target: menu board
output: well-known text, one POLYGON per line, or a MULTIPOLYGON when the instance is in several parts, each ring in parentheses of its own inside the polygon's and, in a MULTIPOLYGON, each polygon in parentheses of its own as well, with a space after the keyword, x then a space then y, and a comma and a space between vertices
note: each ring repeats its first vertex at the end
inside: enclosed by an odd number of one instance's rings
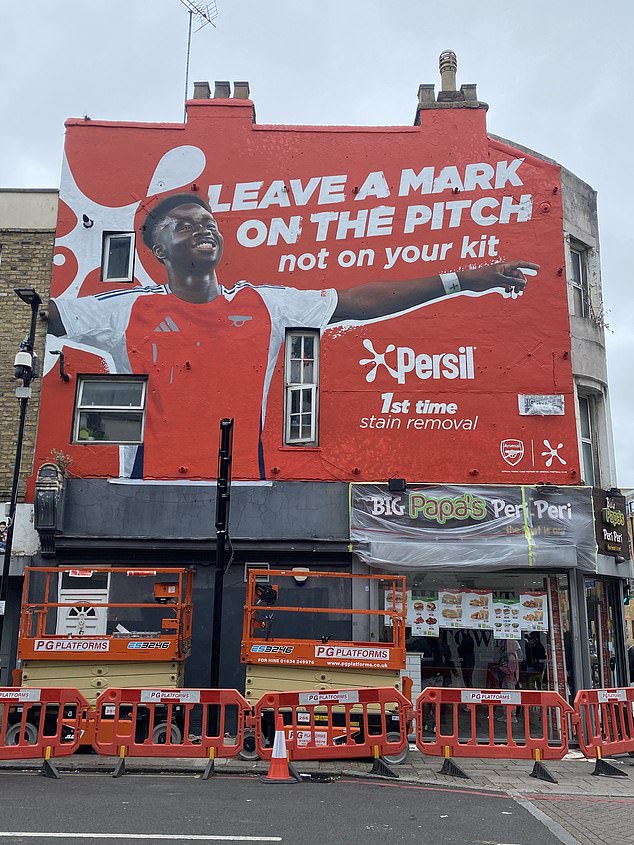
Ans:
POLYGON ((465 627, 464 621, 463 604, 464 593, 459 590, 439 590, 438 595, 439 620, 440 626, 444 628, 457 629, 465 627))
POLYGON ((413 619, 411 623, 412 636, 416 636, 439 637, 439 631, 438 596, 434 593, 429 595, 413 594, 411 603, 408 600, 408 616, 410 606, 412 607, 413 619))
POLYGON ((494 639, 521 639, 522 626, 521 619, 521 607, 519 598, 498 598, 494 597, 492 602, 493 614, 493 623, 494 639))
MULTIPOLYGON (((390 590, 386 590, 384 596, 384 610, 388 610, 392 611, 395 609, 398 613, 402 612, 404 599, 406 602, 407 612, 409 617, 409 609, 411 606, 411 591, 407 591, 404 597, 403 592, 399 590, 395 591, 390 590), (393 607, 393 592, 395 597, 393 607)), ((392 616, 385 616, 384 623, 387 626, 392 626, 392 616)), ((411 623, 408 617, 406 624, 411 624, 411 623)))
POLYGON ((478 590, 476 591, 464 591, 463 596, 463 618, 464 622, 463 627, 474 629, 491 629, 493 624, 493 609, 492 604, 493 598, 492 593, 487 591, 478 590))
POLYGON ((544 592, 533 592, 519 594, 520 612, 521 629, 528 631, 546 631, 548 628, 548 615, 547 594, 544 592))
MULTIPOLYGON (((490 590, 442 589, 437 592, 426 593, 407 591, 406 596, 407 607, 406 622, 413 636, 438 637, 440 628, 451 629, 493 630, 495 639, 521 639, 522 632, 531 631, 543 632, 548 630, 548 601, 546 593, 536 591, 516 594, 506 594, 502 597, 495 597, 490 590)), ((385 592, 385 610, 392 606, 392 590, 385 592)), ((398 590, 396 596, 396 606, 400 609, 404 595, 398 590)), ((391 619, 385 616, 385 625, 391 625, 391 619)))

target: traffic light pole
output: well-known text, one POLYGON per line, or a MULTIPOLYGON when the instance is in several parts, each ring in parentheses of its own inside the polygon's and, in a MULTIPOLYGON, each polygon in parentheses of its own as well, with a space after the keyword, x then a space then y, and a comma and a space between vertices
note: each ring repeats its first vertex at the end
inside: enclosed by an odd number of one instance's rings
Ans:
POLYGON ((221 648, 223 592, 225 565, 225 550, 228 537, 232 453, 234 420, 225 418, 220 421, 220 446, 219 450, 216 501, 216 540, 214 597, 212 623, 210 676, 210 689, 219 689, 221 648))

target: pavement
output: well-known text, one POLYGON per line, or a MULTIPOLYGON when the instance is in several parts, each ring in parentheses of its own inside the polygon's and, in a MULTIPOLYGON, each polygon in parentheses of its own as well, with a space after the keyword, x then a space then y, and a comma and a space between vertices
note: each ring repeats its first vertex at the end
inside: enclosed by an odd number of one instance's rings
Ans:
MULTIPOLYGON (((531 776, 532 760, 459 759, 455 761, 467 775, 467 779, 440 774, 442 762, 440 758, 423 755, 413 746, 405 763, 394 767, 400 782, 439 788, 504 793, 541 820, 547 822, 564 845, 611 845, 634 842, 634 760, 628 756, 610 759, 626 777, 593 776, 594 761, 588 761, 577 751, 571 751, 563 760, 545 762, 547 769, 558 782, 554 784, 531 776)), ((296 767, 308 780, 319 781, 358 778, 385 779, 370 773, 372 762, 367 760, 332 760, 315 762, 297 762, 296 767)), ((204 759, 145 757, 126 759, 126 775, 161 773, 199 777, 208 762, 204 759)), ((112 774, 118 758, 84 754, 55 759, 55 764, 61 775, 74 773, 112 774)), ((214 762, 217 774, 259 776, 269 771, 265 761, 248 762, 237 759, 219 759, 214 762)), ((39 771, 42 760, 14 760, 0 762, 0 783, 3 770, 39 771)))

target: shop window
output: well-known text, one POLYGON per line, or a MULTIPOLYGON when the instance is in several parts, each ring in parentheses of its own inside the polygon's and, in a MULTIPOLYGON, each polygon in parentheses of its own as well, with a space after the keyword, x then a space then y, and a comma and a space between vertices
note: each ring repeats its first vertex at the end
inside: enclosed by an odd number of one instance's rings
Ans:
POLYGON ((572 312, 575 316, 582 317, 587 317, 589 313, 589 294, 587 278, 587 251, 581 247, 577 246, 572 246, 570 250, 571 272, 570 281, 573 297, 573 303, 572 312))
MULTIPOLYGON (((425 573, 408 574, 406 604, 407 608, 406 627, 407 674, 414 680, 414 696, 427 686, 489 688, 552 689, 556 682, 563 691, 572 682, 572 663, 568 587, 566 577, 559 580, 536 573, 485 573, 463 577, 445 572, 425 573)), ((391 603, 391 597, 385 589, 383 597, 379 594, 379 608, 387 609, 391 603)))
POLYGON ((129 282, 133 280, 135 237, 134 233, 105 233, 103 238, 102 259, 102 280, 110 282, 129 282))
POLYGON ((74 426, 73 441, 79 443, 95 443, 112 444, 141 443, 143 439, 144 412, 146 391, 146 379, 123 377, 100 378, 90 377, 79 379, 74 426))
POLYGON ((582 477, 586 484, 591 486, 595 486, 595 445, 592 416, 593 406, 593 402, 590 397, 578 396, 578 401, 581 442, 582 477))
POLYGON ((285 424, 284 441, 285 445, 317 445, 318 441, 317 419, 318 413, 319 357, 319 331, 288 331, 286 338, 285 361, 285 424))

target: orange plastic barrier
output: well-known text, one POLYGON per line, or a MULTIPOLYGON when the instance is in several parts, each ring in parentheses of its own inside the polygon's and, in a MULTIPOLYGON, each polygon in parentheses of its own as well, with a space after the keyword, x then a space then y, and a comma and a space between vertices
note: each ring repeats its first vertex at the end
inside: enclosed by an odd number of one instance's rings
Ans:
POLYGON ((395 757, 408 751, 407 725, 412 709, 411 702, 394 688, 362 688, 356 689, 302 691, 267 693, 257 703, 254 709, 255 717, 256 751, 261 758, 270 760, 277 716, 283 717, 287 748, 291 760, 309 760, 363 758, 379 755, 395 757))
POLYGON ((633 713, 634 695, 634 687, 580 690, 575 697, 574 707, 577 715, 577 733, 580 749, 586 758, 599 760, 606 756, 634 752, 634 717, 633 713))
POLYGON ((34 688, 0 687, 0 760, 41 758, 50 759, 75 753, 80 745, 81 735, 80 725, 89 706, 87 701, 78 690, 66 688, 34 688))
POLYGON ((416 745, 423 754, 446 757, 465 757, 552 760, 562 759, 569 749, 569 732, 568 719, 574 715, 573 709, 558 693, 549 691, 442 688, 429 687, 422 691, 416 702, 416 745))
POLYGON ((108 689, 100 695, 95 706, 95 735, 93 746, 97 753, 106 755, 142 757, 177 757, 198 758, 233 757, 239 753, 243 745, 245 720, 252 708, 237 690, 211 689, 108 689))

